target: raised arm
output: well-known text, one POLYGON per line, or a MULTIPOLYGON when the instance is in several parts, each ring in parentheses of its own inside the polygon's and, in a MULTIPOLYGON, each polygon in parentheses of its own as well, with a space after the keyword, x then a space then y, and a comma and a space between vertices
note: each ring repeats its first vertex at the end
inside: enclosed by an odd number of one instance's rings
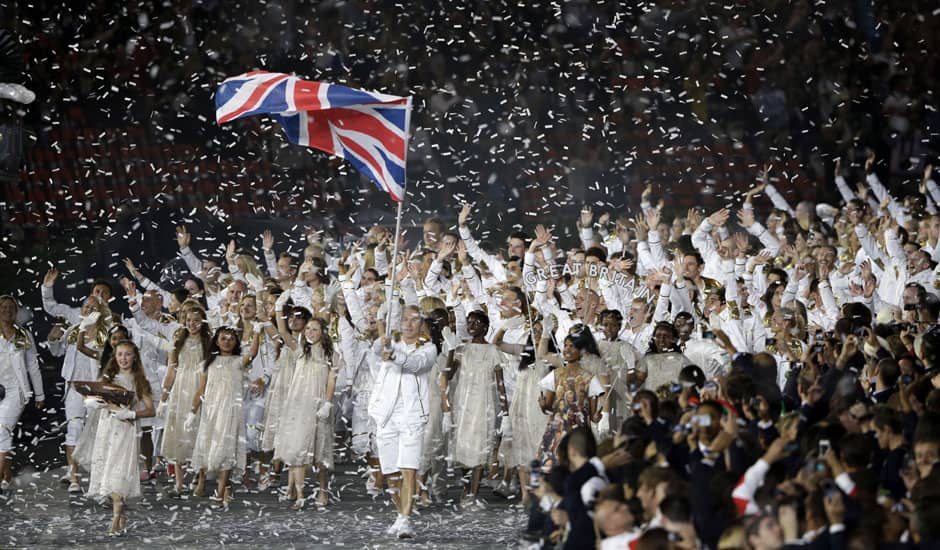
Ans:
POLYGON ((467 252, 474 261, 485 264, 492 274, 495 280, 499 282, 503 282, 507 280, 505 268, 499 258, 482 250, 473 238, 469 229, 466 224, 472 205, 465 203, 458 217, 458 231, 462 241, 465 244, 467 252))
POLYGON ((286 346, 295 352, 299 345, 297 341, 290 332, 285 317, 284 319, 283 310, 290 296, 288 292, 283 292, 278 298, 275 305, 275 316, 278 332, 286 346))
POLYGON ((46 272, 41 289, 42 300, 44 311, 51 316, 64 318, 70 324, 77 324, 80 320, 80 308, 66 306, 58 303, 54 298, 53 285, 59 275, 59 272, 54 266, 46 272))
POLYGON ((835 162, 834 173, 834 179, 838 190, 844 202, 847 203, 857 198, 856 194, 848 185, 843 175, 841 164, 841 159, 837 158, 835 162))
POLYGON ((770 181, 769 177, 769 173, 771 166, 766 164, 762 173, 762 183, 764 186, 764 190, 776 209, 786 211, 791 217, 795 217, 795 211, 770 181))
POLYGON ((191 236, 188 232, 186 226, 181 225, 176 228, 176 236, 180 251, 180 255, 190 272, 197 277, 204 281, 202 270, 202 262, 189 247, 191 236))

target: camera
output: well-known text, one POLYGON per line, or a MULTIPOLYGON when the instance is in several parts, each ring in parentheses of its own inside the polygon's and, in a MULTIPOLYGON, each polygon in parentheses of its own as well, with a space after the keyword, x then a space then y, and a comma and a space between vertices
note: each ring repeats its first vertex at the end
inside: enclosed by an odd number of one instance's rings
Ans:
POLYGON ((913 376, 909 374, 905 374, 900 377, 900 379, 902 384, 904 385, 908 385, 912 383, 913 381, 913 376))
POLYGON ((702 338, 705 339, 715 340, 715 335, 713 331, 709 330, 704 330, 702 333, 702 338))
POLYGON ((541 483, 541 478, 542 474, 541 467, 541 462, 538 460, 533 460, 530 464, 530 489, 534 491, 541 483))
POLYGON ((906 311, 916 311, 918 306, 916 305, 918 304, 911 304, 905 303, 903 306, 903 310, 906 311))
POLYGON ((831 448, 830 440, 826 439, 821 439, 818 443, 818 453, 820 457, 824 456, 831 448))

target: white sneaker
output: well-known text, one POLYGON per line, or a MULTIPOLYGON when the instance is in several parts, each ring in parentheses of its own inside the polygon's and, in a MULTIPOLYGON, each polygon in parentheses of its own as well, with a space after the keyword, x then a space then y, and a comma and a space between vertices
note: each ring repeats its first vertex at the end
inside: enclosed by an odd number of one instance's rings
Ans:
POLYGON ((260 492, 268 490, 271 486, 270 476, 267 474, 261 476, 256 489, 260 492))
POLYGON ((398 515, 394 523, 386 530, 386 534, 392 536, 398 536, 399 529, 401 525, 403 520, 405 520, 405 516, 398 515))
POLYGON ((2 480, 1 482, 0 480, 0 490, 4 491, 8 490, 11 485, 11 482, 6 480, 2 480))
POLYGON ((82 492, 82 490, 80 484, 76 482, 72 482, 69 484, 68 491, 70 493, 78 493, 82 492))
POLYGON ((400 539, 406 539, 414 537, 414 531, 411 525, 408 517, 403 517, 398 529, 397 536, 400 539))

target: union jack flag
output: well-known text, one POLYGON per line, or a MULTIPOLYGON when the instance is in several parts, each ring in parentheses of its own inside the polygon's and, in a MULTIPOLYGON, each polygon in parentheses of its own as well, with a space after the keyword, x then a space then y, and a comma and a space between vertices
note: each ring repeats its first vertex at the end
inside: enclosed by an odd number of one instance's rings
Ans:
POLYGON ((394 201, 401 201, 404 195, 406 156, 412 99, 306 80, 286 74, 263 71, 254 71, 226 79, 219 85, 215 98, 217 123, 222 124, 242 117, 265 114, 279 122, 292 143, 318 149, 347 160, 389 194, 394 201))

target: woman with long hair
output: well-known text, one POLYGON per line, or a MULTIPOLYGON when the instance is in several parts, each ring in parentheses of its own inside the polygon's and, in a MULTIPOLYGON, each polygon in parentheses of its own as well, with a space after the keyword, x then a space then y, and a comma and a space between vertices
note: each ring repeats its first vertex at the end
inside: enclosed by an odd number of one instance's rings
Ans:
POLYGON ((330 502, 327 490, 330 470, 333 466, 334 408, 332 404, 340 361, 338 353, 333 349, 333 343, 328 331, 328 322, 319 318, 312 318, 305 326, 301 343, 297 342, 290 337, 283 315, 278 314, 278 325, 287 346, 297 355, 297 360, 285 398, 274 443, 275 457, 289 467, 288 495, 296 497, 292 508, 300 510, 305 502, 303 489, 307 466, 315 467, 318 473, 319 487, 316 501, 319 506, 325 506, 330 502))
POLYGON ((31 334, 16 323, 16 317, 19 307, 17 300, 10 295, 0 296, 0 384, 5 390, 5 395, 0 400, 0 490, 6 490, 11 482, 12 476, 12 468, 6 457, 13 447, 13 431, 23 410, 32 396, 35 400, 35 406, 42 410, 44 403, 44 390, 35 343, 31 334))
POLYGON ((231 472, 244 473, 247 452, 244 416, 244 395, 242 382, 246 370, 258 352, 260 337, 256 334, 252 337, 250 349, 243 354, 237 330, 230 327, 220 327, 215 333, 202 369, 199 385, 191 402, 192 407, 184 422, 184 428, 191 433, 198 430, 193 448, 191 461, 193 469, 199 472, 199 484, 204 483, 205 475, 208 471, 217 472, 218 486, 217 493, 213 500, 227 508, 232 497, 231 489, 228 485, 231 472))
MULTIPOLYGON (((195 435, 193 431, 186 430, 184 424, 200 383, 204 362, 209 358, 210 344, 210 332, 205 311, 197 308, 191 308, 184 317, 184 328, 179 329, 174 336, 173 347, 169 355, 167 374, 163 382, 160 412, 165 420, 161 454, 168 461, 174 465, 175 484, 173 495, 179 497, 184 493, 184 464, 190 461, 195 443, 195 435)), ((196 496, 202 496, 203 480, 200 478, 197 484, 196 496)))
POLYGON ((121 534, 126 528, 125 499, 141 496, 138 459, 140 454, 137 419, 152 417, 155 413, 150 385, 146 377, 137 346, 129 341, 122 341, 115 346, 113 355, 102 373, 100 380, 134 391, 134 399, 128 407, 107 402, 100 398, 89 398, 85 400, 86 408, 101 409, 91 461, 91 469, 88 496, 101 499, 111 496, 113 514, 109 535, 121 534))
MULTIPOLYGON (((419 489, 418 506, 430 506, 432 491, 437 497, 442 491, 442 476, 446 467, 446 445, 447 435, 444 431, 443 397, 441 391, 430 391, 429 398, 428 421, 426 425, 423 447, 423 453, 418 478, 419 489)), ((426 321, 431 339, 439 353, 429 375, 429 381, 437 390, 441 387, 444 371, 446 371, 451 349, 443 340, 444 328, 450 329, 450 316, 440 299, 432 297, 431 301, 423 299, 420 301, 432 309, 421 309, 426 312, 426 321)))
MULTIPOLYGON (((109 363, 118 343, 131 339, 127 328, 122 325, 114 325, 107 330, 108 336, 103 348, 99 351, 85 343, 85 329, 79 327, 79 334, 76 345, 79 352, 97 361, 100 366, 98 374, 95 378, 99 378, 109 363)), ((88 411, 86 419, 86 425, 72 454, 74 462, 87 471, 90 470, 94 444, 97 437, 96 433, 99 422, 100 410, 93 409, 88 411)))
POLYGON ((588 425, 593 417, 598 413, 598 397, 605 392, 598 378, 582 366, 581 362, 586 350, 590 349, 593 338, 589 340, 583 332, 590 330, 583 327, 581 331, 569 334, 564 341, 564 347, 561 355, 547 353, 547 347, 551 332, 544 328, 539 346, 539 354, 554 368, 539 383, 541 391, 539 403, 544 412, 551 415, 540 447, 539 458, 544 467, 550 468, 555 463, 558 444, 562 437, 576 427, 588 425))
MULTIPOLYGON (((264 424, 268 385, 274 369, 275 355, 274 347, 268 337, 268 332, 276 336, 276 332, 270 323, 271 313, 274 307, 274 300, 267 301, 268 294, 265 290, 256 296, 249 294, 242 297, 238 307, 238 327, 241 341, 250 341, 256 334, 260 337, 259 349, 246 373, 244 405, 249 466, 257 462, 259 470, 259 490, 267 489, 269 484, 268 465, 270 458, 262 449, 262 432, 264 424)), ((248 469, 243 482, 248 485, 248 469)))
MULTIPOLYGON (((305 308, 287 305, 286 323, 289 334, 289 338, 280 337, 276 350, 276 359, 274 367, 266 397, 261 445, 262 452, 270 454, 273 458, 274 446, 282 412, 287 410, 285 406, 287 394, 291 386, 291 381, 298 357, 295 349, 284 343, 288 339, 297 343, 302 336, 305 327, 312 317, 309 311, 305 308)), ((274 459, 274 465, 275 477, 280 473, 283 462, 274 459)), ((285 311, 283 305, 276 307, 276 313, 285 311)), ((260 486, 266 485, 263 477, 260 486)))

